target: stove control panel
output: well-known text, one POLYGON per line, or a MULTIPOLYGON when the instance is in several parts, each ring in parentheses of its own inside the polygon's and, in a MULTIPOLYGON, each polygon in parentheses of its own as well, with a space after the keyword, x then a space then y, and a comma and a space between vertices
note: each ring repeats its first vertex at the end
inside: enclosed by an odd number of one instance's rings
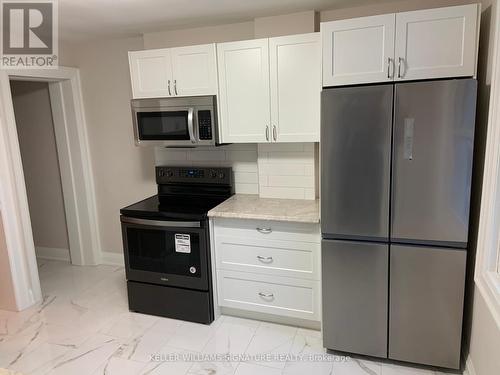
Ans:
POLYGON ((231 185, 232 181, 232 168, 204 167, 180 167, 158 166, 156 169, 156 180, 157 184, 181 183, 206 184, 231 185))

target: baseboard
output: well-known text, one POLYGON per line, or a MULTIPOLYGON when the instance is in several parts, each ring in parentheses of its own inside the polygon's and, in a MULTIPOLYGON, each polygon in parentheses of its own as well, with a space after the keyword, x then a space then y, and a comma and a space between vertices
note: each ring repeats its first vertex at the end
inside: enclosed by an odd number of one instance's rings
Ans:
POLYGON ((465 366, 465 370, 464 375, 465 373, 468 375, 477 375, 470 355, 468 355, 466 361, 465 366))
POLYGON ((124 257, 123 253, 106 252, 102 252, 101 255, 101 264, 107 265, 120 266, 124 267, 124 257))
POLYGON ((69 249, 57 248, 46 247, 36 246, 35 248, 36 256, 37 258, 51 260, 55 260, 69 262, 71 261, 69 249))
POLYGON ((287 325, 301 327, 314 330, 321 330, 321 322, 317 321, 312 321, 304 319, 298 318, 285 317, 271 314, 256 312, 234 308, 224 307, 220 307, 220 311, 222 315, 228 315, 235 316, 243 318, 263 321, 287 325))

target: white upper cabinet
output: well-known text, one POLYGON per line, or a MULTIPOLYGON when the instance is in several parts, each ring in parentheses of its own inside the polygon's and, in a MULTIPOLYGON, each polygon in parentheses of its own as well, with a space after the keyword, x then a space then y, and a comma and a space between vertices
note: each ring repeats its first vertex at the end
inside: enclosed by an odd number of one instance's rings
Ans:
POLYGON ((413 80, 418 79, 463 76, 475 76, 477 44, 478 4, 398 13, 396 19, 396 32, 395 55, 398 67, 395 80, 413 80))
POLYGON ((190 46, 175 48, 171 49, 173 79, 173 90, 176 95, 184 96, 205 95, 217 95, 217 72, 215 50, 215 44, 205 44, 207 45, 190 46))
POLYGON ((227 143, 265 142, 271 138, 270 118, 269 66, 268 39, 257 39, 244 41, 223 43, 217 45, 219 84, 219 102, 220 132, 221 142, 227 143))
POLYGON ((129 60, 132 86, 133 98, 144 98, 157 97, 213 95, 217 95, 217 78, 215 48, 214 44, 202 45, 129 52, 129 60))
POLYGON ((395 67, 394 60, 394 40, 395 14, 389 14, 321 23, 321 28, 323 51, 323 86, 330 86, 376 82, 392 81, 395 67))
POLYGON ((321 42, 319 33, 311 33, 309 34, 295 35, 279 37, 269 39, 270 63, 270 84, 272 140, 276 142, 319 142, 320 124, 321 65, 321 42))
POLYGON ((171 92, 171 88, 169 89, 172 79, 171 58, 169 49, 157 49, 151 50, 129 52, 129 62, 131 78, 133 97, 136 98, 161 97, 170 96, 171 92))
POLYGON ((321 43, 319 33, 312 33, 272 38, 217 44, 219 83, 220 130, 221 141, 225 143, 270 142, 319 142, 321 78, 321 43))
POLYGON ((321 27, 323 50, 323 86, 332 86, 391 81, 457 77, 470 77, 476 75, 476 67, 478 43, 478 20, 480 4, 466 5, 398 13, 322 23, 321 27))

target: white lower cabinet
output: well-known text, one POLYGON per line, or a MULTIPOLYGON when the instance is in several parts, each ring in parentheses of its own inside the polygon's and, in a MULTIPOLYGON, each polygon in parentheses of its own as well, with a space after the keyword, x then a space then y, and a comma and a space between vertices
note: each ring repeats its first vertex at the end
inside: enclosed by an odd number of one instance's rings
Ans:
POLYGON ((320 253, 320 224, 277 222, 241 219, 223 219, 217 218, 212 221, 214 236, 213 240, 216 268, 216 278, 218 301, 219 306, 289 318, 296 318, 319 322, 321 316, 320 253))
POLYGON ((319 281, 270 276, 241 272, 218 270, 217 277, 219 296, 219 305, 223 306, 258 312, 311 320, 320 320, 319 309, 320 301, 319 289, 319 281))

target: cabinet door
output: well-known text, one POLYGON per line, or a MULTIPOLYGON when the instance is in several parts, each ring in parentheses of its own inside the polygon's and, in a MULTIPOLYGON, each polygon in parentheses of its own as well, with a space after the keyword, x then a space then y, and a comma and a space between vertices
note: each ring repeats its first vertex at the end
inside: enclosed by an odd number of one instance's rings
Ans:
POLYGON ((217 78, 216 65, 215 44, 208 44, 204 45, 200 45, 175 48, 171 48, 173 79, 173 94, 181 96, 212 95, 217 95, 217 78))
POLYGON ((270 108, 268 39, 257 39, 253 40, 217 44, 219 83, 220 125, 221 142, 226 143, 270 142, 270 108))
POLYGON ((273 141, 280 142, 319 142, 320 122, 321 67, 321 46, 319 33, 306 34, 278 37, 269 39, 270 63, 271 120, 273 128, 273 141))
POLYGON ((156 49, 152 50, 129 52, 129 62, 131 78, 133 98, 163 97, 170 96, 172 92, 172 78, 171 57, 169 49, 156 49))
POLYGON ((466 251, 458 249, 391 245, 390 258, 389 358, 397 360, 457 369, 460 365, 460 355, 466 262, 466 251))
POLYGON ((396 63, 399 67, 396 77, 397 80, 410 80, 432 78, 463 76, 475 76, 477 53, 477 4, 398 13, 396 17, 396 63))
POLYGON ((377 82, 392 81, 394 76, 394 40, 395 14, 388 14, 322 23, 321 27, 323 50, 323 86, 330 86, 377 82))

